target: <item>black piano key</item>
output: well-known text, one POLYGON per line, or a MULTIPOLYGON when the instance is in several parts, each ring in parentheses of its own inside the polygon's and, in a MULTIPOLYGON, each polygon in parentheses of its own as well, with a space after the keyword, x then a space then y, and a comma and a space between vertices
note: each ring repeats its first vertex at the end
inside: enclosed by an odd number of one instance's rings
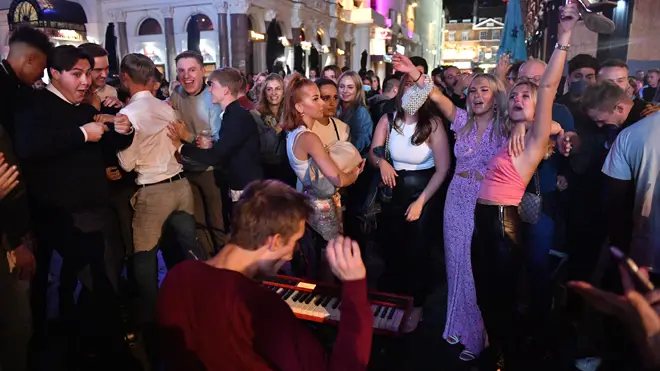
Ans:
POLYGON ((383 307, 383 310, 381 311, 380 318, 385 318, 386 315, 391 308, 392 307, 383 307))
POLYGON ((337 309, 339 306, 341 301, 342 300, 338 298, 334 304, 332 305, 332 309, 337 309))
POLYGON ((374 316, 377 317, 378 317, 380 313, 384 308, 382 306, 378 306, 374 313, 374 316))
POLYGON ((310 302, 314 299, 315 295, 312 291, 305 300, 304 303, 306 304, 310 304, 310 302))
POLYGON ((284 300, 288 300, 296 291, 292 289, 289 289, 288 291, 283 297, 284 300))
POLYGON ((314 305, 317 306, 318 306, 324 301, 325 297, 323 295, 319 295, 319 297, 314 301, 314 305))
POLYGON ((390 319, 392 319, 395 312, 395 308, 393 306, 390 311, 390 313, 387 318, 390 319))
POLYGON ((301 291, 299 291, 293 296, 292 300, 295 302, 297 302, 300 298, 305 292, 301 291))
POLYGON ((304 302, 308 297, 311 294, 308 292, 304 292, 303 294, 298 300, 299 303, 304 303, 304 302))
POLYGON ((323 301, 321 305, 324 307, 328 307, 326 306, 332 301, 333 297, 331 296, 327 296, 323 301))
POLYGON ((283 288, 283 290, 278 294, 282 297, 284 297, 287 293, 289 290, 290 289, 283 288))

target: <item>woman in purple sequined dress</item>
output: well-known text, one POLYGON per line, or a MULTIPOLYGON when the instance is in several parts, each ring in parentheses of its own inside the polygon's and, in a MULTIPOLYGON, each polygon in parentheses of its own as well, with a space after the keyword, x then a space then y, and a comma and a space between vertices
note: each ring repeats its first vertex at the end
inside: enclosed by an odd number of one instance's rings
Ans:
POLYGON ((457 137, 454 152, 457 160, 455 173, 448 190, 444 213, 444 233, 445 255, 448 286, 448 303, 446 324, 443 338, 452 344, 460 343, 465 347, 460 356, 461 360, 468 361, 475 359, 485 346, 487 338, 481 314, 477 304, 471 265, 470 250, 474 224, 474 211, 481 182, 485 173, 488 162, 506 142, 506 138, 510 130, 507 126, 506 113, 507 94, 504 85, 491 75, 481 74, 475 77, 469 86, 467 98, 467 111, 454 106, 450 100, 437 90, 432 93, 431 98, 445 116, 452 122, 451 129, 457 137))

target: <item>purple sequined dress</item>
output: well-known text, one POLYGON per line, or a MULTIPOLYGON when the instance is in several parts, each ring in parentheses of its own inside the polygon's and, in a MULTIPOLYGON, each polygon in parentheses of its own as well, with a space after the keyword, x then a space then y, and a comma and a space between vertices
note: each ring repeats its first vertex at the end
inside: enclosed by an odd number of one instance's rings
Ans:
POLYGON ((474 212, 482 178, 485 174, 488 163, 505 142, 501 143, 497 136, 491 137, 492 123, 483 134, 481 140, 478 144, 476 125, 470 133, 461 133, 468 120, 467 111, 457 108, 455 119, 450 128, 456 134, 457 138, 454 150, 457 160, 455 174, 449 186, 444 212, 444 239, 446 266, 448 285, 448 303, 446 324, 443 338, 447 339, 451 336, 458 337, 467 350, 478 355, 484 348, 487 337, 481 314, 477 304, 475 288, 471 264, 471 243, 474 226, 474 212), (467 178, 459 175, 468 173, 467 178))

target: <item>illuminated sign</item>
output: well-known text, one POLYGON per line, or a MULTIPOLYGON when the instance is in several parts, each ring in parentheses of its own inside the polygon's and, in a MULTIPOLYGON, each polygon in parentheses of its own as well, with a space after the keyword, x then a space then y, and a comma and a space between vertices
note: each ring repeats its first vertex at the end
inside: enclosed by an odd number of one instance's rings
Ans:
POLYGON ((264 41, 266 37, 265 34, 259 33, 252 30, 250 30, 250 38, 254 41, 264 41))
POLYGON ((391 40, 392 38, 392 33, 391 29, 383 28, 379 27, 375 27, 373 30, 373 38, 380 40, 391 40))
POLYGON ((64 40, 69 41, 75 41, 80 42, 84 41, 83 35, 78 32, 73 30, 61 29, 63 30, 56 30, 56 33, 51 37, 54 39, 64 40))

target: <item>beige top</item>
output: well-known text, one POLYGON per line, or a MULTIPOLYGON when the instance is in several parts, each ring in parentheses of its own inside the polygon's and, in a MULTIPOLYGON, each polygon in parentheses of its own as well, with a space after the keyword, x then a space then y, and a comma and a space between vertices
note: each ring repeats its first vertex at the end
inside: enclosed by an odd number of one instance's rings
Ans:
POLYGON ((336 118, 331 118, 327 126, 322 124, 317 121, 312 128, 312 132, 316 134, 321 140, 324 146, 328 146, 334 142, 338 140, 347 141, 349 138, 350 130, 347 124, 336 118), (333 124, 333 120, 336 126, 337 130, 336 132, 333 124), (339 138, 337 138, 337 131, 339 134, 339 138))

